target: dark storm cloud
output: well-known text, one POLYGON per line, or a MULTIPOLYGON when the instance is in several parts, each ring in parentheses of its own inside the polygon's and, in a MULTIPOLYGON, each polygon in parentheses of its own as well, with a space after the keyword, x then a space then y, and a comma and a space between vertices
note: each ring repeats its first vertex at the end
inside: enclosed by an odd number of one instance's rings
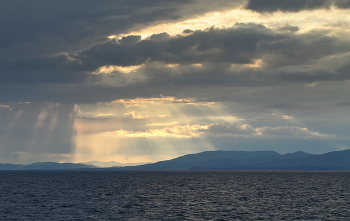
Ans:
POLYGON ((78 0, 73 2, 68 0, 55 1, 39 0, 30 1, 20 0, 13 1, 2 1, 0 9, 2 18, 0 23, 2 28, 3 33, 0 40, 0 47, 9 47, 14 44, 21 42, 31 42, 45 39, 46 38, 55 38, 72 44, 85 39, 98 36, 111 31, 106 29, 112 29, 117 33, 128 28, 138 23, 146 23, 161 20, 168 20, 177 19, 182 17, 176 13, 176 7, 182 4, 189 3, 189 0, 162 1, 156 0, 143 1, 131 0, 114 0, 88 1, 78 0))
POLYGON ((41 84, 37 85, 21 84, 7 84, 0 87, 0 99, 1 103, 20 102, 44 102, 48 101, 62 103, 86 103, 109 102, 116 99, 125 99, 139 97, 158 97, 162 92, 166 93, 168 90, 172 91, 177 89, 166 88, 166 86, 158 88, 153 88, 146 84, 142 85, 134 85, 131 87, 118 87, 102 85, 76 84, 41 84))
POLYGON ((87 73, 78 63, 78 61, 74 61, 70 60, 67 56, 62 55, 60 56, 47 58, 43 58, 23 59, 11 61, 0 62, 1 73, 0 74, 0 82, 4 84, 13 83, 27 84, 48 83, 82 83, 96 80, 97 76, 92 75, 87 73))
MULTIPOLYGON (((0 25, 1 29, 0 42, 0 83, 79 83, 96 81, 96 76, 92 76, 88 72, 97 67, 93 65, 83 67, 70 60, 66 55, 57 56, 57 54, 67 53, 85 50, 99 43, 107 41, 107 36, 132 30, 134 28, 146 27, 153 22, 168 22, 197 15, 194 13, 189 13, 193 8, 193 12, 201 13, 224 8, 237 7, 242 1, 221 0, 217 2, 205 1, 198 6, 197 2, 192 0, 181 0, 169 1, 151 0, 147 1, 139 0, 102 0, 98 2, 81 0, 73 1, 63 0, 59 1, 53 0, 36 0, 32 1, 18 0, 0 2, 0 25)), ((121 43, 125 44, 122 39, 121 43)))
POLYGON ((265 106, 266 108, 277 109, 281 109, 294 110, 298 110, 309 109, 310 107, 297 103, 293 102, 287 102, 283 103, 280 103, 271 105, 267 105, 265 106))
POLYGON ((332 5, 337 8, 344 9, 350 8, 350 0, 249 0, 245 7, 246 9, 262 13, 270 13, 278 11, 287 12, 298 12, 304 10, 326 9, 330 9, 332 5))
POLYGON ((277 11, 290 12, 297 12, 303 10, 311 10, 323 8, 330 8, 332 1, 330 0, 249 0, 246 6, 246 9, 259 12, 267 12, 269 13, 277 11))
MULTIPOLYGON (((297 34, 298 27, 289 25, 273 30, 257 24, 236 24, 233 28, 221 29, 211 28, 204 31, 185 30, 183 35, 170 36, 166 33, 155 34, 144 40, 139 36, 126 36, 118 40, 105 42, 107 34, 118 34, 136 25, 147 25, 151 22, 175 20, 190 16, 187 12, 192 10, 201 13, 211 10, 236 7, 243 2, 222 0, 217 3, 206 1, 198 6, 195 1, 186 0, 166 1, 153 0, 149 1, 135 0, 131 1, 121 0, 116 1, 104 0, 98 2, 90 1, 27 1, 15 0, 13 1, 2 1, 0 5, 2 34, 0 38, 0 84, 36 84, 41 83, 74 84, 99 82, 102 76, 90 74, 105 65, 113 65, 126 66, 143 64, 147 70, 147 65, 159 63, 160 65, 176 63, 182 65, 188 65, 200 63, 205 64, 206 70, 182 68, 182 72, 176 76, 168 76, 168 69, 150 67, 145 75, 149 77, 149 85, 155 86, 163 84, 199 84, 204 83, 236 85, 255 85, 257 79, 266 77, 283 81, 301 81, 310 82, 320 80, 341 80, 348 79, 348 69, 346 65, 340 66, 335 70, 319 70, 315 67, 301 70, 297 66, 310 64, 311 61, 330 55, 350 51, 349 42, 330 35, 326 32, 316 31, 304 34, 297 34), (243 68, 233 71, 228 69, 231 64, 252 64, 259 59, 264 62, 261 69, 243 68), (38 57, 38 55, 71 51, 65 55, 46 57, 38 57), (334 71, 340 74, 336 75, 329 74, 334 71), (275 74, 267 76, 271 71, 275 74), (93 46, 86 50, 87 45, 93 46)), ((319 3, 307 0, 308 7, 316 7, 319 3)), ((339 1, 339 5, 346 6, 346 1, 339 1)), ((108 77, 114 78, 119 77, 112 74, 108 77)), ((296 5, 303 1, 296 1, 296 5)))
POLYGON ((162 83, 177 84, 194 84, 208 83, 213 84, 226 84, 246 86, 255 84, 257 79, 269 79, 274 81, 299 82, 306 82, 340 80, 350 79, 348 63, 344 62, 349 56, 338 57, 337 61, 338 67, 331 67, 335 60, 325 61, 314 63, 319 59, 337 54, 345 53, 350 50, 350 42, 340 39, 335 36, 329 36, 327 31, 313 31, 303 34, 295 34, 297 27, 284 27, 276 31, 257 24, 238 24, 232 28, 224 29, 211 28, 204 31, 195 31, 188 35, 182 35, 171 37, 167 34, 163 33, 151 36, 147 39, 139 41, 136 36, 127 36, 117 43, 113 41, 95 46, 72 57, 81 61, 81 65, 91 70, 101 66, 110 65, 126 66, 147 64, 144 69, 147 76, 151 78, 150 84, 162 80, 162 83), (180 64, 181 73, 180 75, 174 75, 168 70, 160 68, 147 68, 150 64, 158 62, 165 64, 180 64), (259 59, 263 61, 262 68, 250 68, 230 69, 230 64, 253 64, 259 59), (181 66, 202 63, 204 68, 194 68, 186 69, 181 66), (293 30, 286 32, 283 28, 293 30), (323 64, 329 62, 329 67, 323 64))
POLYGON ((293 33, 299 31, 299 27, 297 26, 286 25, 286 26, 281 27, 277 29, 278 31, 285 32, 291 32, 293 33))
POLYGON ((189 35, 171 37, 165 33, 158 34, 151 36, 147 39, 139 41, 130 41, 133 43, 123 43, 129 38, 135 39, 135 36, 126 37, 118 43, 111 41, 104 44, 100 44, 78 54, 74 58, 80 60, 82 64, 91 67, 91 65, 99 66, 110 65, 129 66, 152 62, 158 62, 184 64, 209 63, 220 63, 253 64, 256 59, 263 59, 269 66, 276 66, 305 64, 311 60, 336 53, 347 52, 350 48, 348 41, 343 41, 334 36, 327 36, 328 32, 317 31, 304 34, 293 34, 297 29, 297 27, 286 27, 282 28, 282 32, 277 32, 273 30, 257 24, 236 24, 233 28, 223 29, 210 28, 204 31, 195 31, 189 35), (293 33, 284 33, 287 29, 293 33))
POLYGON ((335 4, 336 7, 346 9, 350 8, 350 0, 335 0, 334 4, 335 4))
POLYGON ((350 53, 344 53, 338 55, 330 56, 326 56, 326 57, 314 62, 309 62, 311 63, 307 65, 293 66, 286 66, 278 68, 274 71, 275 75, 273 77, 279 81, 292 82, 304 82, 311 83, 317 81, 341 81, 348 80, 350 76, 350 66, 348 62, 350 58, 350 53))
POLYGON ((23 59, 5 62, 0 63, 0 66, 3 71, 0 74, 1 83, 81 83, 88 79, 96 79, 96 75, 94 76, 88 73, 94 71, 101 66, 110 65, 128 66, 133 65, 138 65, 151 62, 190 64, 207 62, 232 63, 252 63, 254 59, 261 57, 264 52, 260 50, 258 44, 263 41, 271 42, 275 40, 284 39, 283 35, 276 35, 270 30, 262 26, 252 24, 241 27, 239 25, 233 29, 225 29, 221 30, 212 28, 207 31, 197 31, 190 35, 170 37, 167 33, 163 33, 150 36, 148 39, 140 41, 140 36, 128 36, 124 37, 117 42, 114 40, 106 43, 97 45, 76 55, 65 55, 49 58, 23 59))
POLYGON ((231 29, 218 29, 212 28, 206 31, 195 31, 192 35, 169 37, 166 33, 158 34, 151 36, 147 39, 141 41, 134 44, 117 44, 110 42, 96 46, 80 53, 74 58, 82 60, 83 64, 91 64, 95 63, 97 66, 108 65, 118 65, 122 66, 139 65, 143 63, 156 61, 168 63, 190 64, 208 62, 219 62, 240 63, 245 64, 250 63, 261 55, 258 47, 258 43, 265 40, 268 41, 278 40, 282 36, 273 36, 270 30, 258 25, 247 25, 242 28, 239 27, 231 29))
POLYGON ((196 0, 174 0, 170 1, 152 0, 102 0, 98 1, 86 0, 34 0, 30 1, 22 0, 12 0, 10 1, 0 1, 0 13, 1 17, 0 22, 1 31, 0 42, 0 59, 7 58, 35 57, 44 56, 51 56, 58 53, 66 53, 80 51, 107 40, 107 36, 112 35, 116 35, 148 26, 156 22, 169 22, 176 21, 210 11, 221 10, 226 7, 228 8, 237 7, 242 0, 231 1, 229 0, 222 0, 214 2, 204 0, 198 5, 196 0))
POLYGON ((329 36, 327 31, 313 31, 301 34, 283 30, 273 30, 257 24, 238 24, 231 28, 222 29, 212 28, 202 31, 194 31, 184 35, 170 36, 166 33, 156 34, 142 41, 140 36, 126 36, 120 39, 97 45, 89 49, 76 54, 62 55, 49 58, 22 59, 1 63, 0 79, 2 84, 0 96, 0 100, 6 102, 12 99, 19 101, 42 101, 82 103, 87 103, 112 100, 125 97, 130 98, 140 96, 158 96, 162 94, 171 94, 179 88, 189 87, 198 89, 203 86, 207 87, 236 86, 271 86, 276 85, 280 82, 309 83, 316 81, 340 81, 349 79, 350 67, 348 63, 350 47, 349 41, 341 39, 335 36, 329 36), (100 67, 110 65, 125 66, 144 65, 134 72, 126 75, 117 71, 107 74, 91 74, 100 67), (259 58, 261 62, 260 67, 250 67, 249 64, 254 64, 259 58), (166 66, 166 64, 179 64, 176 68, 166 66), (121 86, 113 85, 113 82, 122 82, 121 86), (128 81, 135 74, 136 81, 128 81), (140 77, 144 76, 144 80, 136 80, 140 77), (105 85, 100 82, 106 82, 111 84, 105 85), (45 83, 39 87, 38 83, 45 83), (193 65, 199 63, 203 66, 193 65))

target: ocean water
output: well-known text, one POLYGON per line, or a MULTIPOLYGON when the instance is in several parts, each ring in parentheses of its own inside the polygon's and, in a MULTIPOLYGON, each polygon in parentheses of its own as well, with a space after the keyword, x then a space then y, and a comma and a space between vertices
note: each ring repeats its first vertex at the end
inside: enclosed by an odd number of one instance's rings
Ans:
POLYGON ((198 171, 158 172, 135 171, 131 172, 121 171, 1 171, 0 176, 0 220, 350 220, 350 173, 346 172, 222 172, 215 171, 207 172, 198 171))

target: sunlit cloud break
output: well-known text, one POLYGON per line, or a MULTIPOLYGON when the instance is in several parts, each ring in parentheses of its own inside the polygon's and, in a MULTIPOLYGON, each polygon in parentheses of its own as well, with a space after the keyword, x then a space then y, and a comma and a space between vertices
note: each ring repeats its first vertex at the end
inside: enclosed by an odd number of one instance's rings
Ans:
POLYGON ((217 137, 230 136, 237 136, 249 138, 281 138, 304 139, 334 139, 338 136, 331 134, 325 134, 317 132, 312 132, 305 128, 293 126, 264 127, 258 128, 254 128, 246 124, 241 124, 215 123, 217 124, 203 125, 189 125, 181 126, 165 127, 161 129, 150 129, 143 132, 139 131, 120 130, 107 132, 105 133, 111 133, 115 134, 119 136, 136 137, 183 137, 187 138, 196 137, 204 137, 213 136, 217 137))
POLYGON ((133 107, 141 106, 144 104, 161 104, 168 103, 185 104, 204 105, 213 105, 217 103, 215 102, 195 102, 195 100, 191 99, 178 99, 174 97, 166 96, 162 96, 159 98, 145 98, 125 99, 119 99, 112 102, 110 103, 122 103, 124 104, 126 108, 133 107))

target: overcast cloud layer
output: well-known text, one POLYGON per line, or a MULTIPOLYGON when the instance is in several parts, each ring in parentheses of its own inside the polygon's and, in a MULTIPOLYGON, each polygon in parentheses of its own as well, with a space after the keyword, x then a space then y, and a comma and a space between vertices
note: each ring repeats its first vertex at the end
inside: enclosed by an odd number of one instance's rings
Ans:
POLYGON ((350 41, 348 36, 350 29, 350 0, 231 0, 209 1, 184 0, 166 1, 116 0, 88 1, 42 0, 28 1, 0 1, 0 24, 2 31, 0 38, 0 131, 2 138, 0 163, 5 162, 67 161, 72 162, 92 160, 134 162, 163 160, 183 154, 215 149, 258 150, 266 149, 287 152, 302 150, 315 153, 349 148, 349 131, 350 41))
POLYGON ((264 13, 270 13, 278 11, 287 12, 298 12, 304 10, 327 9, 334 7, 340 9, 346 9, 350 7, 350 0, 297 0, 293 1, 283 0, 249 0, 245 8, 254 11, 264 13))

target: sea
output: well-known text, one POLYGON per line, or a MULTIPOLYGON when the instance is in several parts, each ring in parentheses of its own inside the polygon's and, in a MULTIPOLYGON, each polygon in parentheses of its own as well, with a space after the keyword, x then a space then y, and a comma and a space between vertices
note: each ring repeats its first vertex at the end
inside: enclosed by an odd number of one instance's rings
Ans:
POLYGON ((0 171, 0 220, 119 220, 350 220, 350 172, 274 172, 262 171, 256 172, 242 171, 105 171, 82 171, 0 171))

